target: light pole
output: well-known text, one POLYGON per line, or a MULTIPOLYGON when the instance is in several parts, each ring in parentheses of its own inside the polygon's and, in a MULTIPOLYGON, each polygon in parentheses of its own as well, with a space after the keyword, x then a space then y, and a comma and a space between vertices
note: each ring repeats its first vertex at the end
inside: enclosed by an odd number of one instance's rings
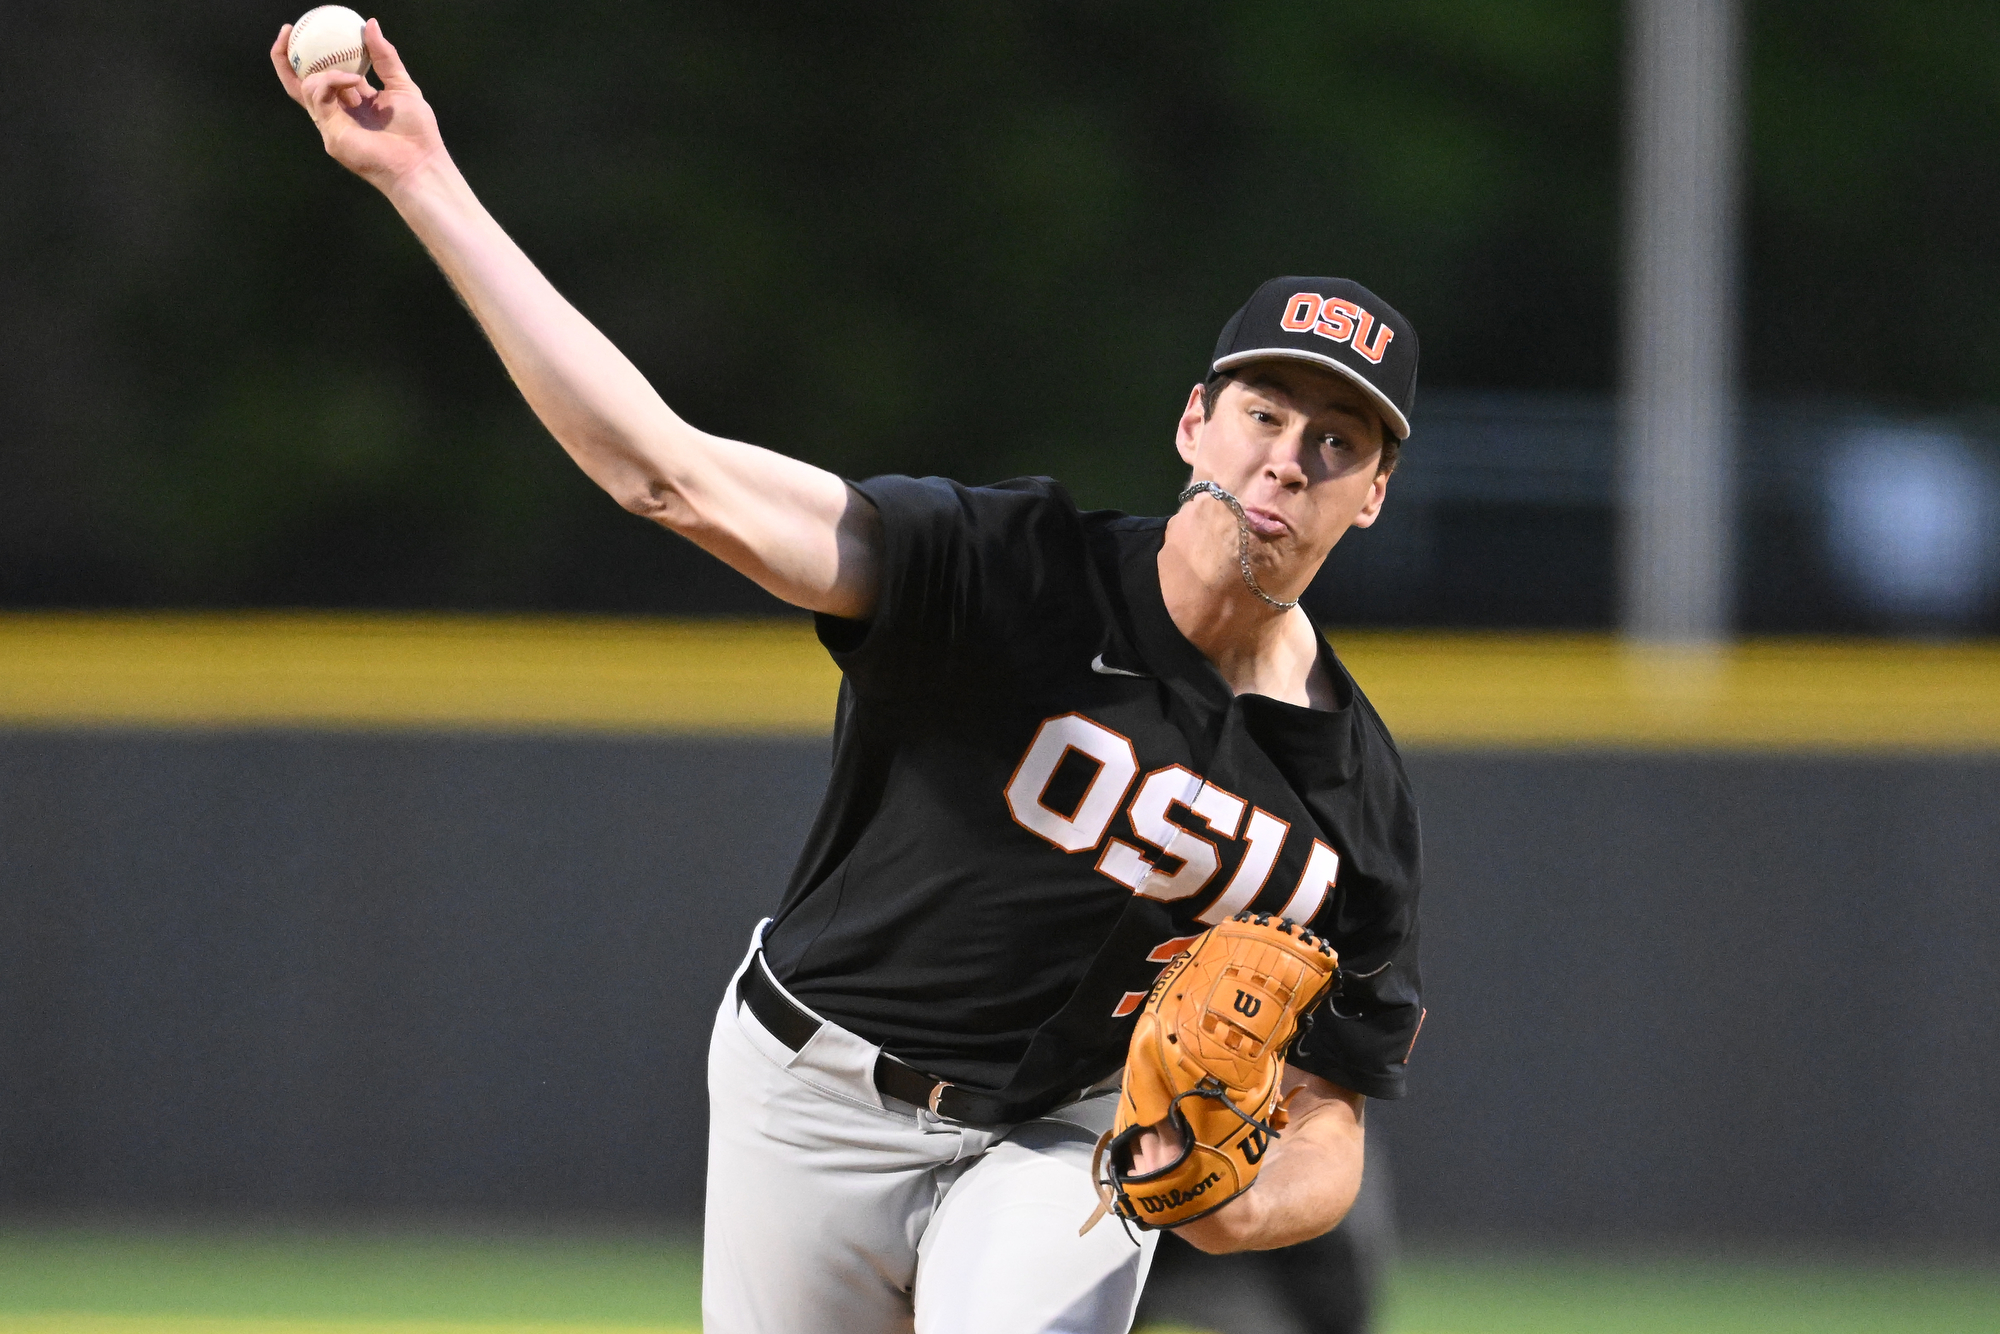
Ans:
POLYGON ((1623 352, 1620 423, 1622 624, 1628 640, 1648 646, 1698 648, 1720 644, 1730 633, 1734 597, 1736 530, 1735 440, 1738 370, 1738 253, 1741 17, 1739 0, 1628 0, 1627 72, 1628 124, 1623 352))

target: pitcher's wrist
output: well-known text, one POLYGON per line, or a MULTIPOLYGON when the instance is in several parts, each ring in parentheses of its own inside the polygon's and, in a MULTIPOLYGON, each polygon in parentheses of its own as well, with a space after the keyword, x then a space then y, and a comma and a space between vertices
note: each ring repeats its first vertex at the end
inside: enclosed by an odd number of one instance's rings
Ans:
POLYGON ((467 185, 441 143, 416 164, 377 184, 384 194, 402 213, 448 202, 468 191, 467 185))
POLYGON ((1258 1248, 1255 1244, 1265 1225, 1264 1197, 1257 1196, 1255 1185, 1214 1212, 1173 1230, 1198 1249, 1211 1254, 1258 1248))

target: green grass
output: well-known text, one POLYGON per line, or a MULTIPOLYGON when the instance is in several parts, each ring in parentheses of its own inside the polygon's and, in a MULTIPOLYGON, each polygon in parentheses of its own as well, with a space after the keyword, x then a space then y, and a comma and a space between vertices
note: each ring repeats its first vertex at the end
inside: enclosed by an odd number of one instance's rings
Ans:
POLYGON ((1958 1267, 1816 1262, 1733 1262, 1718 1260, 1573 1259, 1545 1256, 1471 1258, 1463 1256, 1413 1256, 1398 1267, 1386 1298, 1386 1334, 1758 1334, 2000 1334, 2000 1271, 1958 1267))
POLYGON ((0 1231, 0 1316, 76 1311, 103 1315, 359 1321, 438 1321, 693 1326, 699 1323, 699 1252, 685 1237, 484 1237, 413 1232, 197 1231, 52 1228, 0 1231))
MULTIPOLYGON (((13 1329, 176 1333, 190 1319, 317 1321, 354 1329, 393 1321, 691 1329, 698 1324, 698 1253, 689 1240, 667 1236, 482 1236, 416 1231, 255 1231, 55 1227, 0 1229, 0 1334, 13 1329), (119 1318, 103 1326, 29 1319, 59 1312, 119 1318)), ((1423 1253, 1408 1257, 1393 1276, 1382 1334, 1885 1334, 2000 1334, 2000 1271, 1966 1267, 1667 1259, 1585 1259, 1544 1253, 1513 1256, 1423 1253)))

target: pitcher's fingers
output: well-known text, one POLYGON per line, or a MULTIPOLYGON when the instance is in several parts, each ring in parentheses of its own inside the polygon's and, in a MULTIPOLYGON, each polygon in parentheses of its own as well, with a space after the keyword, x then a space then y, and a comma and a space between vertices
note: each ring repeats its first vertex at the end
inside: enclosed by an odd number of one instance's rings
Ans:
POLYGON ((1180 1144, 1177 1128, 1170 1123, 1145 1129, 1138 1137, 1132 1152, 1132 1173, 1143 1175, 1170 1166, 1178 1155, 1180 1144))
POLYGON ((385 90, 416 92, 416 87, 397 51, 383 33, 378 20, 370 18, 364 27, 364 39, 373 67, 385 90))
POLYGON ((288 23, 282 26, 270 52, 273 65, 282 85, 289 96, 304 105, 306 100, 302 92, 301 83, 291 67, 288 55, 288 48, 292 25, 288 23))
POLYGON ((329 112, 337 105, 352 107, 359 104, 353 98, 359 89, 359 97, 374 92, 363 76, 340 70, 330 70, 311 75, 301 84, 302 102, 317 117, 324 112, 329 112))

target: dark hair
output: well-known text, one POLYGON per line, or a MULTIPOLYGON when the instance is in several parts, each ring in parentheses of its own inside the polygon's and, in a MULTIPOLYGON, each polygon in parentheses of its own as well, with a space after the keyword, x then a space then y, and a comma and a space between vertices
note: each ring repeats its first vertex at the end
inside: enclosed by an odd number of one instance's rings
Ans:
MULTIPOLYGON (((1378 412, 1377 416, 1381 439, 1381 454, 1378 473, 1392 473, 1398 463, 1402 441, 1396 437, 1385 419, 1378 412)), ((1227 372, 1218 372, 1211 375, 1201 386, 1201 396, 1204 420, 1213 415, 1215 404, 1226 384, 1239 378, 1227 372)))

